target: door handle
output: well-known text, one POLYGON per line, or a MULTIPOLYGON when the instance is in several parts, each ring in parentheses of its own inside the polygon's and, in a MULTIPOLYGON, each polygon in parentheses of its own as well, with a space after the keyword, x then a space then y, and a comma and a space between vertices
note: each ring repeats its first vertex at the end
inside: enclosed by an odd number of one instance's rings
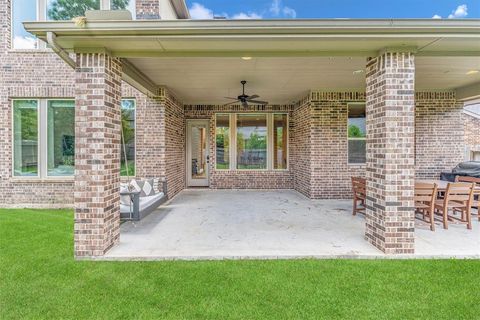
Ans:
POLYGON ((210 158, 208 154, 206 158, 207 161, 206 161, 208 165, 209 161, 210 158))

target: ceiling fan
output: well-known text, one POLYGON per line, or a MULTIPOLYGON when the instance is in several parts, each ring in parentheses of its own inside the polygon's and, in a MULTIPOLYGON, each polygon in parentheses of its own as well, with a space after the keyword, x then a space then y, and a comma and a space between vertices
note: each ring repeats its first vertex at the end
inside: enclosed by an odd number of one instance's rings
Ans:
POLYGON ((235 101, 225 104, 225 106, 241 102, 242 106, 246 108, 247 106, 248 108, 248 103, 266 105, 269 103, 266 101, 256 100, 254 100, 260 96, 255 94, 250 96, 245 94, 245 85, 248 81, 242 80, 241 83, 243 87, 242 94, 237 97, 238 98, 224 97, 227 99, 231 99, 235 100, 235 101))

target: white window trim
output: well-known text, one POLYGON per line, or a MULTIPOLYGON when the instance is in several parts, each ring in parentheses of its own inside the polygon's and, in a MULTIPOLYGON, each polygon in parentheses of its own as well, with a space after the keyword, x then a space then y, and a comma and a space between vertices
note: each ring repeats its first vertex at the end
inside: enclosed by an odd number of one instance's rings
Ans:
POLYGON ((290 159, 289 157, 290 153, 289 149, 290 149, 289 133, 290 129, 289 124, 289 114, 286 112, 274 112, 270 113, 262 112, 247 112, 229 113, 229 135, 230 153, 229 155, 230 161, 228 169, 217 169, 216 166, 217 159, 216 148, 216 127, 217 115, 226 115, 227 113, 220 112, 215 114, 215 124, 214 128, 215 132, 215 163, 213 167, 215 171, 238 171, 242 172, 247 171, 275 171, 273 172, 282 171, 289 171, 290 167, 290 159), (255 114, 262 115, 266 115, 267 133, 267 168, 263 169, 241 169, 237 168, 237 115, 253 115, 255 114), (287 141, 286 156, 287 160, 287 164, 286 168, 278 169, 274 169, 274 159, 273 155, 274 147, 274 140, 273 127, 274 115, 286 115, 287 141))
MULTIPOLYGON (((11 43, 11 50, 22 51, 36 51, 43 50, 47 49, 47 44, 43 41, 37 38, 36 41, 36 48, 28 49, 19 49, 14 47, 14 15, 13 17, 14 4, 12 0, 10 11, 10 15, 11 19, 10 23, 11 43)), ((36 0, 36 21, 47 21, 47 0, 36 0)), ((111 10, 111 0, 100 0, 100 10, 111 10)), ((132 12, 132 18, 135 19, 136 12, 132 12)), ((138 0, 130 0, 135 2, 138 0)), ((136 6, 133 7, 136 8, 136 6)))
POLYGON ((366 161, 361 163, 353 163, 349 162, 349 145, 348 141, 352 140, 353 141, 366 141, 367 137, 366 136, 362 138, 354 137, 350 137, 348 136, 349 122, 348 124, 350 106, 353 105, 364 105, 366 108, 366 103, 362 102, 354 102, 352 103, 348 103, 347 106, 347 128, 346 132, 347 138, 347 165, 352 166, 364 166, 366 165, 366 161))
MULTIPOLYGON (((12 132, 11 139, 11 145, 12 149, 11 156, 11 177, 15 180, 27 180, 68 181, 74 179, 74 175, 68 176, 56 176, 48 175, 48 129, 47 125, 48 121, 48 101, 62 100, 75 101, 73 98, 45 98, 41 99, 37 98, 13 98, 11 101, 11 128, 12 132), (38 172, 36 176, 31 175, 27 176, 19 176, 15 175, 15 151, 14 116, 15 118, 14 109, 15 101, 24 101, 22 100, 37 101, 37 126, 38 130, 37 137, 38 141, 37 146, 37 154, 38 172)), ((135 98, 123 98, 120 100, 133 100, 135 112, 134 115, 134 127, 135 133, 134 137, 135 143, 134 162, 136 167, 137 139, 137 102, 135 98)), ((136 168, 135 169, 135 175, 137 172, 136 168)), ((121 155, 123 158, 123 150, 121 155)), ((130 177, 134 177, 134 175, 130 175, 130 177)))

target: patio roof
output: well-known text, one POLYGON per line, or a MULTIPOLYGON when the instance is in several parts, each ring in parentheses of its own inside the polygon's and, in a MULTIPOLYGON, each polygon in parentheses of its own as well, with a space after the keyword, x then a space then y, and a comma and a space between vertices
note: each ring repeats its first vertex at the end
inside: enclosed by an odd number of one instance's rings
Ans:
POLYGON ((310 89, 344 89, 365 90, 364 71, 366 57, 375 56, 383 50, 390 50, 414 52, 417 57, 416 90, 456 90, 460 99, 470 98, 480 91, 480 73, 468 75, 469 71, 480 69, 480 20, 385 19, 367 20, 335 19, 297 20, 189 20, 166 21, 158 20, 112 21, 88 21, 85 27, 77 27, 72 21, 24 22, 26 30, 47 41, 50 35, 50 44, 68 52, 107 52, 126 61, 128 66, 124 71, 132 84, 147 91, 154 91, 157 86, 167 86, 187 103, 223 103, 222 97, 235 95, 239 89, 239 80, 248 79, 254 91, 272 103, 290 103, 310 89), (248 62, 241 57, 253 57, 248 62))

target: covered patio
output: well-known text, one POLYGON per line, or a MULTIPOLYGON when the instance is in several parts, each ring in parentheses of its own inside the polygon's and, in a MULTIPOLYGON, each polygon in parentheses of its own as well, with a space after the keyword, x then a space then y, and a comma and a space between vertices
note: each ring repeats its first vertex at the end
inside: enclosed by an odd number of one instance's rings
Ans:
POLYGON ((480 27, 476 20, 389 20, 133 21, 105 20, 88 20, 83 28, 69 21, 27 22, 25 29, 45 40, 69 64, 75 68, 75 254, 77 258, 104 256, 110 258, 131 256, 139 258, 207 257, 344 256, 374 257, 383 255, 434 256, 472 256, 478 241, 478 222, 468 231, 452 227, 449 233, 425 231, 415 223, 413 189, 416 178, 433 179, 462 161, 464 156, 463 140, 462 101, 478 95, 480 84, 480 27), (122 96, 133 96, 143 94, 137 113, 137 178, 155 177, 165 179, 171 203, 138 224, 128 223, 120 227, 119 203, 121 126, 120 103, 122 96), (362 105, 365 116, 362 161, 354 163, 349 159, 348 122, 351 105, 362 105), (366 218, 350 216, 350 201, 338 200, 351 198, 351 176, 366 177, 366 218), (236 155, 250 143, 236 130, 242 126, 263 130, 263 144, 255 143, 255 163, 241 163, 247 158, 236 155), (255 95, 266 102, 229 104, 225 98, 238 95, 240 80, 248 80, 255 95), (218 189, 288 189, 284 191, 193 191, 184 189, 195 185, 218 189), (191 125, 196 122, 202 148, 197 158, 193 156, 191 125), (220 153, 217 139, 220 119, 224 135, 220 153), (201 184, 190 183, 192 172, 203 179, 201 184), (235 201, 240 209, 230 208, 235 201), (274 151, 281 144, 281 152, 274 151))
MULTIPOLYGON (((140 222, 125 222, 121 227, 121 242, 101 259, 113 260, 228 259, 286 259, 309 258, 363 258, 372 259, 393 257, 384 254, 364 240, 365 217, 361 215, 352 216, 352 201, 342 200, 312 200, 293 190, 222 190, 188 189, 183 191, 168 204, 162 207, 140 222)), ((449 230, 442 230, 440 221, 436 232, 431 231, 428 224, 416 219, 415 241, 416 245, 415 254, 395 257, 432 258, 480 258, 480 237, 478 220, 474 219, 474 233, 466 229, 464 225, 451 224, 449 230)))

